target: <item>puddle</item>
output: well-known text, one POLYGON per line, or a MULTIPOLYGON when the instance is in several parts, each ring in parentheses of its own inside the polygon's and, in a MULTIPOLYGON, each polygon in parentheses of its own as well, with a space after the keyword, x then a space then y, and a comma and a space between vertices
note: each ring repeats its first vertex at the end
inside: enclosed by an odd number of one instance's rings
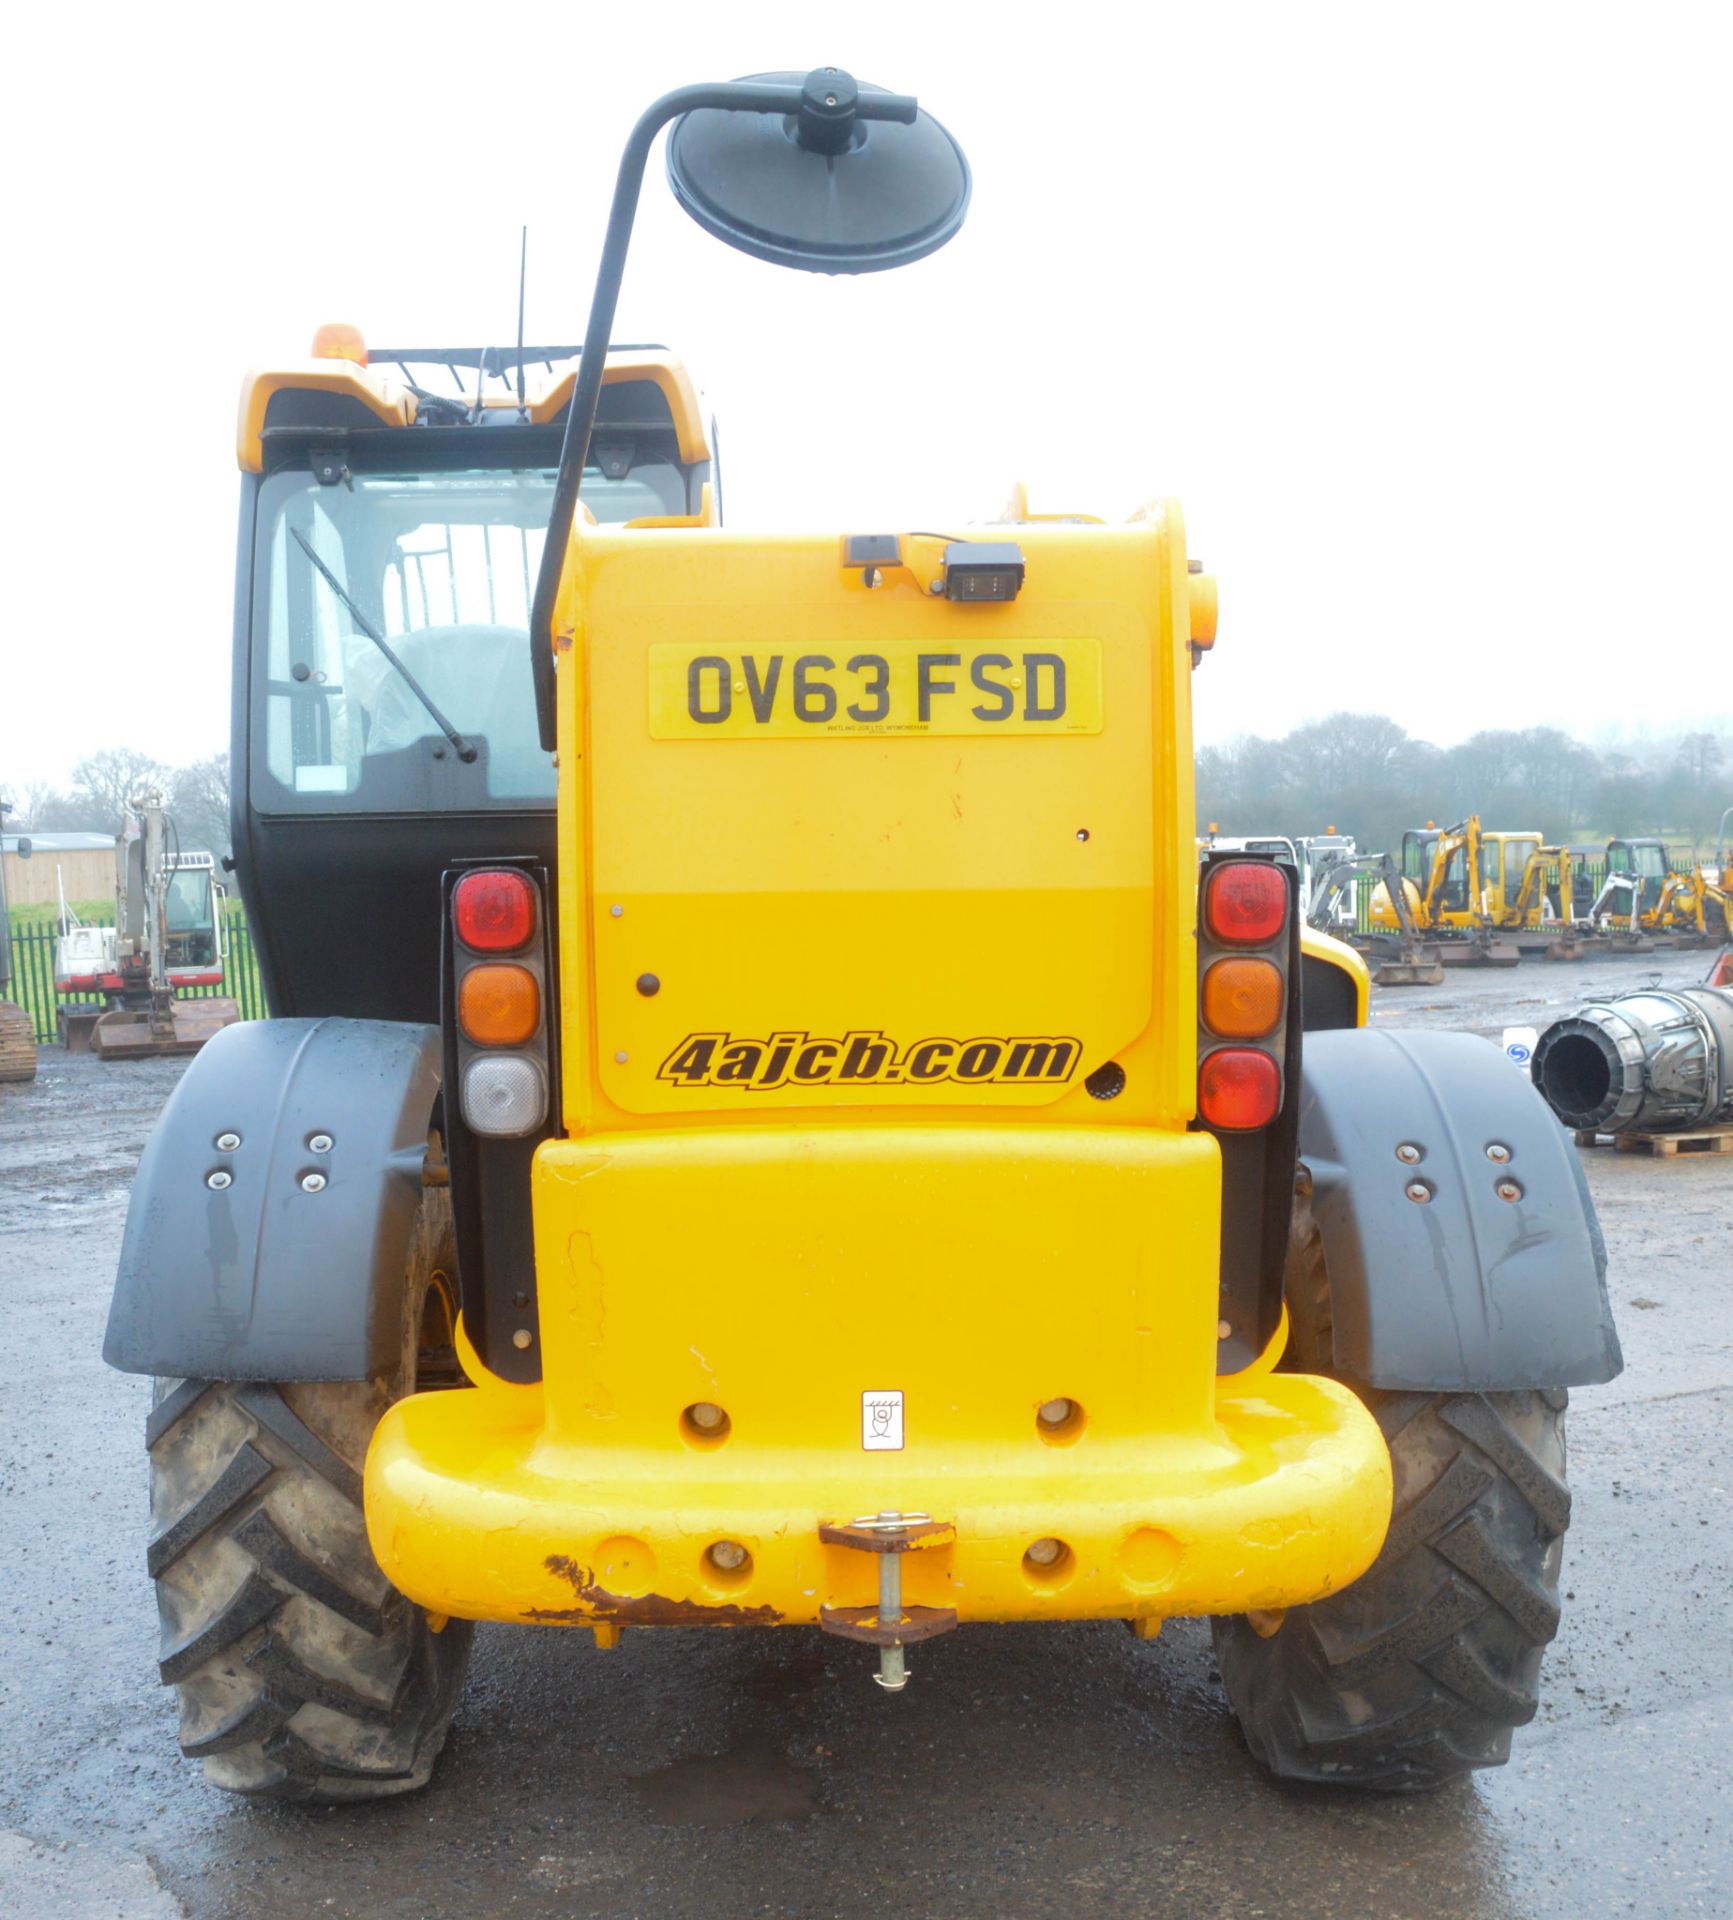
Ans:
POLYGON ((631 1780, 632 1786, 654 1820, 663 1825, 719 1827, 756 1822, 804 1819, 818 1811, 818 1778, 793 1764, 772 1742, 751 1742, 721 1755, 685 1757, 631 1780))

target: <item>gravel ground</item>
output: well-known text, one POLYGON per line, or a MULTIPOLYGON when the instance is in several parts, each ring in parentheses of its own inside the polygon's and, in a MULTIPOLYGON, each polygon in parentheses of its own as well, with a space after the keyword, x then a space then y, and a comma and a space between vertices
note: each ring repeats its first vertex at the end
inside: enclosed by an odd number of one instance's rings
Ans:
MULTIPOLYGON (((145 1382, 108 1373, 98 1352, 131 1169, 179 1063, 94 1064, 49 1053, 34 1087, 0 1088, 0 1279, 14 1358, 0 1401, 0 1490, 8 1592, 0 1600, 0 1910, 31 1916, 550 1915, 642 1916, 993 1915, 1459 1917, 1733 1914, 1727 1781, 1733 1758, 1733 1539, 1726 1522, 1733 1381, 1733 1157, 1663 1160, 1593 1151, 1585 1161, 1607 1233, 1626 1374, 1576 1397, 1571 1417, 1575 1518, 1566 1551, 1564 1628, 1545 1662, 1543 1709, 1507 1768, 1422 1800, 1383 1800, 1274 1786, 1248 1759, 1213 1679, 1206 1628, 1176 1621, 1152 1644, 1110 1626, 970 1629, 921 1648, 915 1685, 892 1702, 872 1687, 861 1650, 806 1633, 634 1632, 604 1655, 583 1634, 485 1628, 447 1756, 430 1791, 409 1801, 338 1812, 257 1807, 214 1794, 175 1752, 171 1699, 155 1682, 155 1620, 143 1567, 145 1382)), ((1378 1022, 1464 1027, 1497 1038, 1506 1025, 1538 1025, 1595 994, 1701 979, 1703 955, 1658 956, 1449 976, 1444 987, 1378 995, 1378 1022)))

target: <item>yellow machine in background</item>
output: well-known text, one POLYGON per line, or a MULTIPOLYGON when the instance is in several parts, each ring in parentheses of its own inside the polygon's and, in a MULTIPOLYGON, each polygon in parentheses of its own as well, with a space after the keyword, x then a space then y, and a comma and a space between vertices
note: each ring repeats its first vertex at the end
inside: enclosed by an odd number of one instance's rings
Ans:
POLYGON ((1684 932, 1708 940, 1726 936, 1733 927, 1733 879, 1720 863, 1695 866, 1687 872, 1669 874, 1654 909, 1640 920, 1645 930, 1655 932, 1684 932))
POLYGON ((1733 806, 1722 814, 1714 852, 1708 860, 1696 860, 1684 871, 1668 873, 1655 905, 1642 924, 1653 932, 1678 932, 1704 940, 1726 939, 1733 931, 1733 806))
POLYGON ((1590 908, 1590 918, 1616 940, 1641 950, 1655 944, 1696 946, 1726 937, 1733 928, 1733 843, 1728 836, 1733 807, 1722 815, 1715 849, 1708 861, 1693 857, 1684 865, 1659 838, 1615 839, 1608 844, 1606 879, 1590 908))
MULTIPOLYGON (((1402 870, 1413 920, 1420 933, 1437 941, 1440 959, 1446 964, 1515 964, 1520 954, 1515 942, 1494 935, 1541 927, 1549 905, 1535 865, 1542 850, 1538 832, 1484 832, 1478 815, 1472 815, 1448 830, 1409 830, 1403 837, 1402 870)), ((1395 931, 1397 922, 1385 883, 1372 894, 1369 918, 1373 930, 1395 931)))

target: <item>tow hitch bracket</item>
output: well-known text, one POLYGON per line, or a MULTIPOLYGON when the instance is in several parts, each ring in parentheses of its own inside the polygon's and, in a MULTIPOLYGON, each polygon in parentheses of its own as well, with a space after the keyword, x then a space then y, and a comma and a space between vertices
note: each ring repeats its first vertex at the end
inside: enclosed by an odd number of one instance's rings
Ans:
POLYGON ((878 1556, 879 1597, 877 1606, 821 1607, 820 1624, 823 1631, 878 1647, 881 1658, 875 1682, 892 1693, 904 1689, 908 1676, 903 1647, 950 1630, 958 1623, 955 1609, 903 1605, 901 1568, 903 1554, 954 1542, 955 1526, 926 1514, 885 1510, 844 1523, 824 1523, 817 1529, 822 1542, 878 1556))

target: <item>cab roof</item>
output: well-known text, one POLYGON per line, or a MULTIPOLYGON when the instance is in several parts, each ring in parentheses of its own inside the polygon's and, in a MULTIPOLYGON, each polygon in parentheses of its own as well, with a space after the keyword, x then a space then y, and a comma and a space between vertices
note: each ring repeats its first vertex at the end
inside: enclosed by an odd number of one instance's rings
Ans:
MULTIPOLYGON (((379 349, 358 358, 323 356, 247 372, 241 387, 237 439, 238 463, 244 472, 262 473, 266 437, 429 426, 488 428, 553 425, 565 415, 575 386, 579 348, 551 347, 510 350, 463 348, 379 349), (521 366, 525 399, 520 410, 516 380, 521 366)), ((696 391, 682 362, 662 347, 610 347, 598 423, 673 430, 682 463, 707 461, 712 455, 696 391)))

